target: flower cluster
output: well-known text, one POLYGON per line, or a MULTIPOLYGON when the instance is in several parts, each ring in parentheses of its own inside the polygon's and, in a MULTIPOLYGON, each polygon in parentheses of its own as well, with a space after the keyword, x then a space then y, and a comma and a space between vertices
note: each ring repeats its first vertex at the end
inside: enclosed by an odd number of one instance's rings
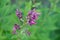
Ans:
POLYGON ((13 34, 14 34, 17 32, 15 31, 20 29, 20 27, 18 24, 14 24, 13 30, 13 34))
POLYGON ((27 21, 29 25, 31 25, 36 24, 35 19, 36 21, 39 15, 40 14, 36 12, 34 7, 31 11, 30 10, 27 17, 28 21, 27 21))
MULTIPOLYGON (((28 12, 27 18, 27 22, 25 22, 31 26, 35 24, 36 24, 36 20, 38 19, 39 14, 40 13, 36 12, 36 10, 34 6, 31 11, 28 12)), ((22 12, 17 9, 16 12, 16 16, 19 18, 17 19, 22 19, 22 12)), ((15 33, 17 32, 15 31, 20 29, 20 26, 17 24, 14 24, 13 31, 13 33, 15 33)), ((30 33, 31 32, 27 31, 27 34, 30 35, 30 33)))
POLYGON ((16 12, 17 17, 20 19, 22 18, 22 12, 17 9, 16 12))

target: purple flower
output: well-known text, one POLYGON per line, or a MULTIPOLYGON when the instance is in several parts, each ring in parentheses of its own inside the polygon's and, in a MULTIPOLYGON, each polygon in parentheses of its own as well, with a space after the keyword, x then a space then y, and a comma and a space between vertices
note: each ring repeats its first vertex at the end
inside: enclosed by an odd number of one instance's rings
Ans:
POLYGON ((21 27, 17 24, 15 24, 14 26, 18 31, 20 28, 21 27))
POLYGON ((36 24, 35 20, 37 20, 39 15, 38 13, 32 10, 28 13, 27 20, 29 21, 27 21, 29 25, 31 25, 36 24))
POLYGON ((17 16, 20 20, 22 17, 22 12, 20 12, 17 8, 16 13, 17 16))
POLYGON ((39 17, 38 16, 37 12, 33 12, 32 15, 32 17, 31 18, 35 20, 39 17))
POLYGON ((16 30, 19 30, 20 28, 21 27, 17 24, 14 24, 13 30, 13 34, 16 34, 16 30))
POLYGON ((32 25, 37 23, 33 20, 31 18, 28 22, 29 25, 32 25))
POLYGON ((28 14, 27 18, 29 19, 33 19, 36 20, 38 18, 39 14, 38 13, 34 11, 30 11, 28 14))

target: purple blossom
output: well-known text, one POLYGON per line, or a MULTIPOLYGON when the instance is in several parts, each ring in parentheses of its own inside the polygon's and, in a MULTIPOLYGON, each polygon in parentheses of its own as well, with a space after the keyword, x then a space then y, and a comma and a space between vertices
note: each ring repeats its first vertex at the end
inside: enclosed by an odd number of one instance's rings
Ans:
POLYGON ((17 16, 20 20, 22 17, 22 12, 20 12, 17 8, 16 13, 17 16))
POLYGON ((16 30, 19 30, 20 28, 21 27, 17 24, 14 24, 13 30, 13 34, 16 34, 16 30))
MULTIPOLYGON (((32 10, 28 12, 27 19, 27 23, 31 26, 37 23, 35 21, 38 19, 39 13, 35 11, 35 8, 32 8, 32 10)), ((20 12, 17 8, 16 12, 16 16, 20 19, 20 21, 24 22, 24 20, 22 20, 22 12, 20 12)), ((21 27, 17 24, 14 24, 13 30, 13 34, 16 34, 16 30, 19 30, 20 28, 21 27)), ((31 33, 31 32, 27 30, 26 32, 29 36, 31 33)))
POLYGON ((14 26, 18 31, 20 28, 21 27, 17 24, 15 24, 14 26))
POLYGON ((37 12, 33 12, 32 15, 32 17, 31 18, 35 20, 39 17, 38 16, 37 12))
POLYGON ((36 24, 36 22, 34 20, 30 19, 29 21, 28 19, 28 24, 31 25, 36 24))
POLYGON ((27 17, 28 19, 32 19, 36 20, 38 18, 39 14, 38 13, 34 11, 30 11, 29 13, 28 11, 28 16, 27 17))
POLYGON ((30 10, 32 11, 28 12, 28 16, 27 17, 28 21, 27 21, 29 25, 31 25, 36 24, 35 20, 37 20, 39 15, 35 10, 30 10))

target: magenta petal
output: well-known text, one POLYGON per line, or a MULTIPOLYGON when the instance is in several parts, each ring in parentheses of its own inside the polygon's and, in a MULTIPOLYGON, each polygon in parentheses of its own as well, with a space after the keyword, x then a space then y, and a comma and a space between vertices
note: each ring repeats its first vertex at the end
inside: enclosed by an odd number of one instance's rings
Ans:
POLYGON ((35 22, 33 21, 30 22, 33 24, 35 24, 35 22))
POLYGON ((30 26, 31 25, 35 24, 37 23, 33 20, 29 20, 28 22, 30 26))

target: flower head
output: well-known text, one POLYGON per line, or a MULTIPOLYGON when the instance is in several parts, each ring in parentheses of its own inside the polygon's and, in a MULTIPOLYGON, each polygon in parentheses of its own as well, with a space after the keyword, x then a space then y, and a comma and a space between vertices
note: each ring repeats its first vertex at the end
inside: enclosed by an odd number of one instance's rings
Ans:
POLYGON ((13 34, 16 34, 16 30, 19 30, 20 28, 18 24, 14 24, 13 30, 13 34))
POLYGON ((28 19, 28 24, 31 25, 36 24, 36 22, 34 20, 30 19, 29 21, 28 19))
POLYGON ((38 12, 35 11, 35 7, 30 11, 28 12, 28 16, 27 17, 28 21, 27 21, 29 24, 30 25, 36 24, 35 20, 37 20, 39 15, 38 12))
POLYGON ((17 16, 20 20, 22 17, 22 12, 20 12, 17 8, 16 13, 17 16))
POLYGON ((18 31, 20 28, 21 27, 17 24, 15 24, 14 26, 18 31))
POLYGON ((38 15, 37 12, 33 12, 31 18, 35 20, 38 19, 38 15))

